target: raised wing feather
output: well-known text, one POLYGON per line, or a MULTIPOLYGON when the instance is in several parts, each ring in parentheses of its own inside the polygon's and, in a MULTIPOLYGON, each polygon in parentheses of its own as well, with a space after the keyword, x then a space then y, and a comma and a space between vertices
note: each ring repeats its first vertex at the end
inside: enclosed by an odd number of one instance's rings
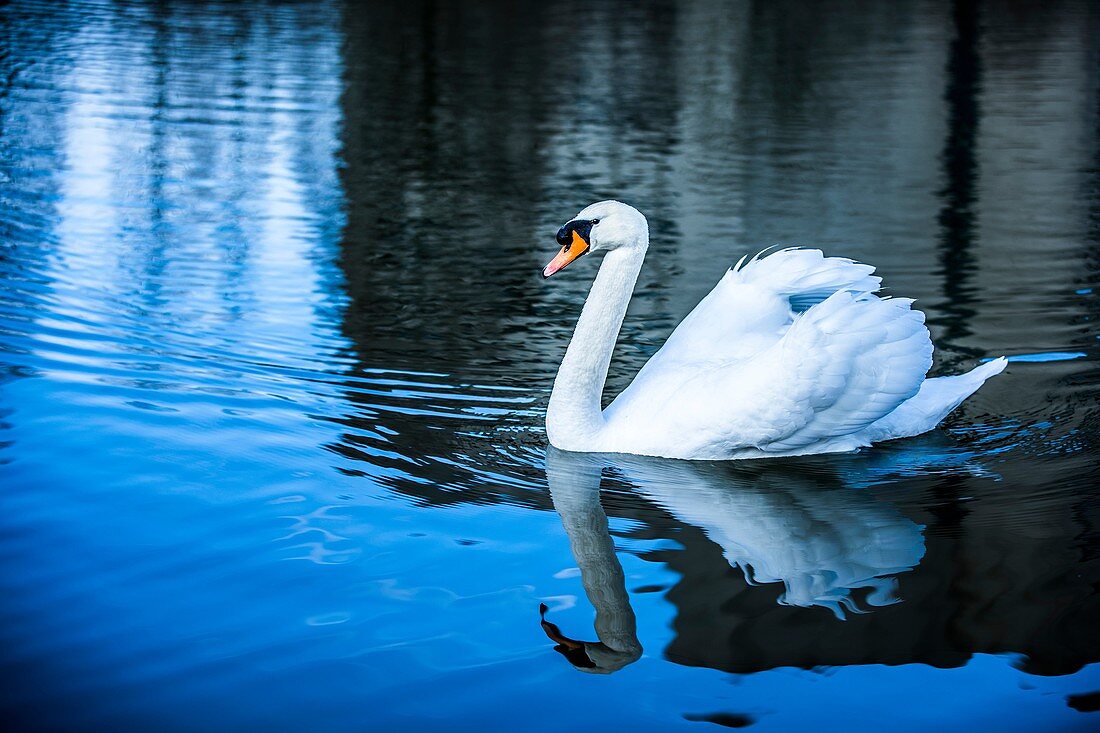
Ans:
POLYGON ((874 268, 845 258, 827 257, 817 249, 786 248, 773 252, 765 257, 760 253, 746 263, 744 258, 730 269, 706 297, 684 318, 646 368, 683 368, 686 363, 704 364, 717 361, 740 360, 756 354, 775 343, 792 324, 795 316, 839 291, 872 292, 879 288, 882 279, 873 275, 874 268))
POLYGON ((873 274, 876 268, 846 258, 826 257, 819 249, 785 248, 763 257, 763 251, 742 267, 740 262, 732 271, 741 283, 759 287, 786 298, 795 312, 803 312, 841 290, 856 292, 875 292, 881 286, 881 278, 873 274))

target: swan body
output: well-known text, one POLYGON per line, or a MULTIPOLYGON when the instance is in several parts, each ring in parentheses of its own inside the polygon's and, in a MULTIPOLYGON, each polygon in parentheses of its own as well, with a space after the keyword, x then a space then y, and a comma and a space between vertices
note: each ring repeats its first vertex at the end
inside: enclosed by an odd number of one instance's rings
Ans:
POLYGON ((648 228, 644 215, 624 203, 607 201, 588 206, 557 233, 563 249, 543 271, 546 278, 589 251, 606 251, 558 373, 547 410, 546 425, 550 444, 569 451, 628 453, 681 459, 731 459, 851 451, 876 442, 913 436, 930 430, 1007 363, 1001 357, 962 375, 925 379, 934 351, 922 312, 912 309, 912 299, 877 297, 881 281, 871 266, 801 248, 782 249, 733 266, 606 409, 600 404, 614 345, 648 246, 648 228))

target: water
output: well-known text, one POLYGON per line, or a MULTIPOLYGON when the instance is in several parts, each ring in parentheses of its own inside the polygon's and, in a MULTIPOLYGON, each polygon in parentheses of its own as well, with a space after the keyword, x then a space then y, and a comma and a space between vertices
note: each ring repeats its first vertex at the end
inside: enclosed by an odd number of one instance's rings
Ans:
POLYGON ((0 8, 0 705, 9 730, 704 730, 744 724, 760 730, 1086 730, 1099 725, 1100 655, 1100 494, 1095 485, 1100 427, 1100 14, 1091 3, 888 4, 688 3, 634 5, 159 3, 15 2, 0 8), (732 261, 776 242, 810 244, 876 264, 893 293, 919 298, 938 346, 934 374, 952 373, 1001 354, 1020 357, 932 434, 853 455, 726 465, 547 453, 542 421, 550 386, 596 264, 587 259, 547 283, 540 278, 557 226, 589 202, 614 195, 648 213, 654 239, 614 361, 608 394, 621 388, 732 261))

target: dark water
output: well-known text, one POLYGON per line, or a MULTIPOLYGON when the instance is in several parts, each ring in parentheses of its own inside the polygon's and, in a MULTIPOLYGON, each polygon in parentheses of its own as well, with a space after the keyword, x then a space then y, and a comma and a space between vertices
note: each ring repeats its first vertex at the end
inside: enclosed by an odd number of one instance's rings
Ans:
POLYGON ((455 4, 413 1, 396 4, 17 2, 0 7, 0 704, 6 730, 703 730, 746 725, 758 730, 1085 730, 1099 727, 1100 589, 1100 329, 1100 11, 1091 3, 895 3, 455 4), (938 348, 934 374, 952 373, 1002 353, 1019 358, 933 434, 853 455, 722 465, 547 453, 542 421, 550 386, 596 264, 586 260, 548 283, 539 278, 558 225, 590 201, 615 196, 648 213, 654 239, 612 368, 611 390, 619 389, 732 261, 775 242, 810 244, 876 264, 893 292, 920 299, 938 348))

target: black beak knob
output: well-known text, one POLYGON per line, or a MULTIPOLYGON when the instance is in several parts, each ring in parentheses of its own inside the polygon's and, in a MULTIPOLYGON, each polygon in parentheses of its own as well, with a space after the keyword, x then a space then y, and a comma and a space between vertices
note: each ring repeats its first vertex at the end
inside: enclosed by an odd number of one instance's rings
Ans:
POLYGON ((561 246, 566 246, 572 243, 572 229, 567 225, 559 229, 556 236, 556 240, 561 246))

